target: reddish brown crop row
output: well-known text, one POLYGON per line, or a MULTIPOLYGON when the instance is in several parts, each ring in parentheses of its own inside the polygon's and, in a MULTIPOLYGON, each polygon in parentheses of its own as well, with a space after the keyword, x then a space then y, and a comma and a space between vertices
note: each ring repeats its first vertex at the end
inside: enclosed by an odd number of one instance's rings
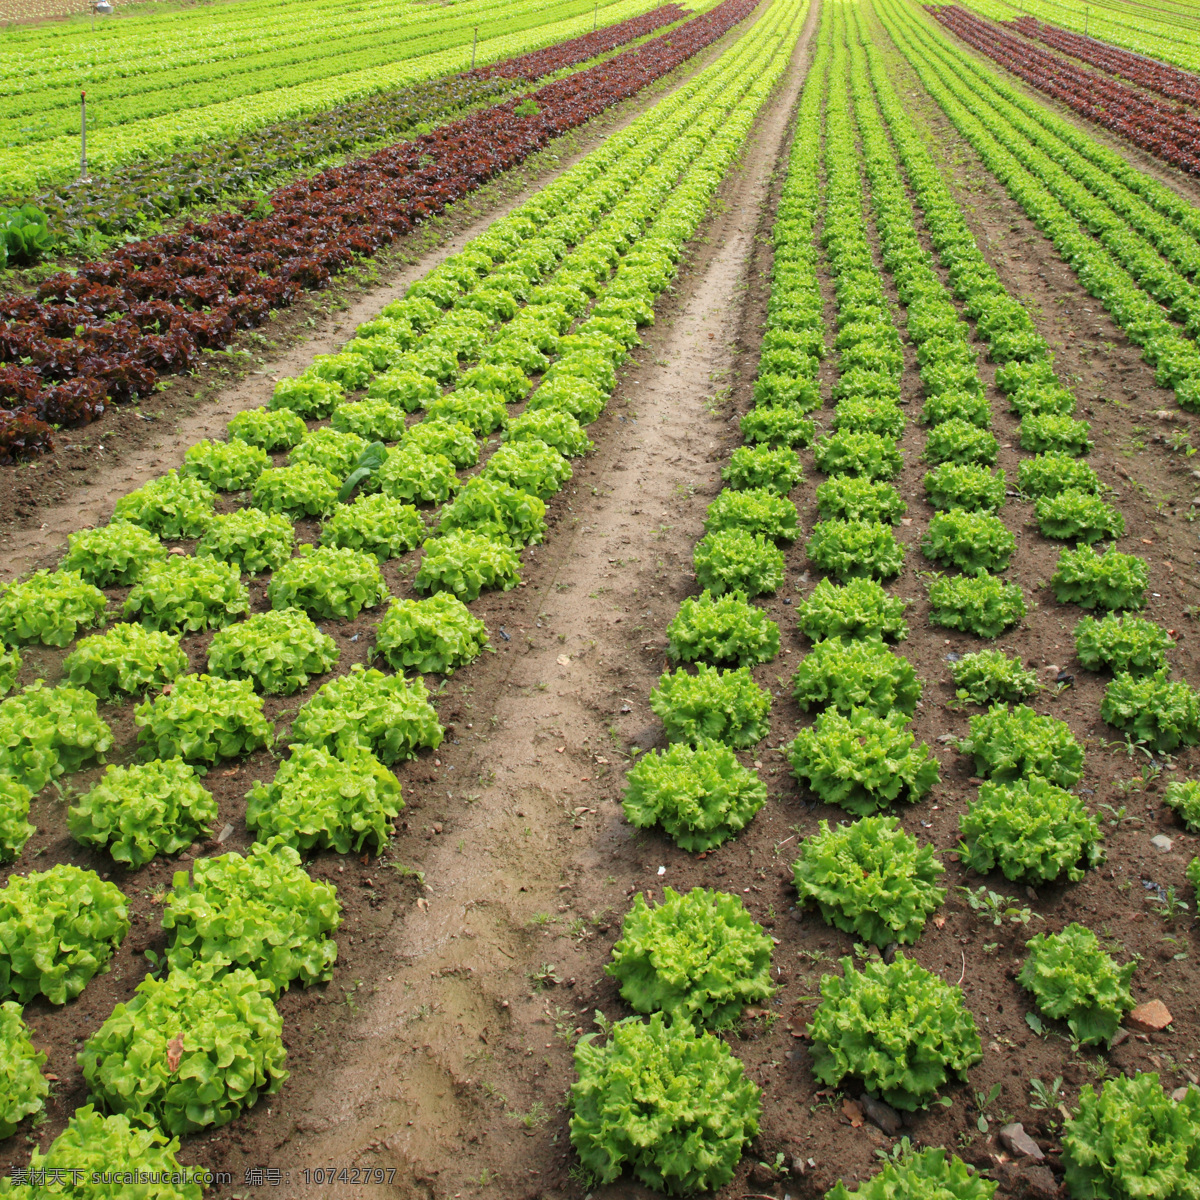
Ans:
POLYGON ((956 6, 926 6, 930 14, 967 43, 1043 93, 1063 103, 1086 118, 1122 136, 1157 157, 1189 173, 1200 174, 1200 118, 1159 101, 1141 91, 1096 72, 1077 67, 1061 57, 1038 48, 989 21, 956 6))
POLYGON ((80 425, 99 416, 108 401, 120 402, 148 393, 160 373, 187 370, 202 348, 227 346, 237 329, 259 325, 272 309, 292 304, 301 289, 319 287, 361 255, 371 254, 563 134, 668 73, 749 16, 758 0, 725 0, 718 7, 637 48, 532 92, 537 115, 517 116, 518 99, 481 110, 429 133, 274 191, 269 215, 257 218, 233 211, 122 247, 107 258, 83 265, 78 274, 60 273, 42 284, 35 299, 10 296, 0 301, 0 462, 52 449, 50 424, 80 425))
POLYGON ((1104 71, 1171 99, 1190 104, 1200 103, 1200 76, 1163 62, 1124 50, 1107 43, 1040 22, 1028 15, 1002 24, 1016 32, 1040 41, 1051 48, 1098 67, 1104 71))

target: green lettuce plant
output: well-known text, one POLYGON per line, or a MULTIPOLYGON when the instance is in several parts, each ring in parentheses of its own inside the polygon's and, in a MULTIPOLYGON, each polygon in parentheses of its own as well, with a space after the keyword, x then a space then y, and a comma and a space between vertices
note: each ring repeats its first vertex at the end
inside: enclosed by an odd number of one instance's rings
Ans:
POLYGON ((759 443, 779 445, 786 447, 806 447, 811 444, 815 435, 815 423, 804 415, 807 410, 802 406, 790 404, 775 406, 757 406, 741 417, 740 430, 743 440, 747 443, 759 443))
POLYGON ((208 669, 211 676, 228 679, 250 679, 257 691, 268 694, 291 694, 305 687, 311 679, 332 669, 338 661, 339 651, 333 639, 319 629, 305 613, 295 608, 253 614, 248 620, 218 632, 209 645, 208 669))
POLYGON ((723 490, 709 506, 705 518, 705 530, 709 533, 738 530, 761 535, 775 542, 792 542, 799 536, 796 508, 792 501, 765 489, 749 489, 740 491, 728 488, 723 490))
POLYGON ((905 546, 896 540, 891 526, 881 522, 863 521, 825 520, 817 524, 806 546, 807 557, 817 568, 835 575, 843 581, 858 578, 888 579, 903 569, 905 546))
POLYGON ((980 637, 994 638, 1021 621, 1027 611, 1022 589, 1016 583, 1007 583, 992 575, 985 574, 973 577, 937 577, 930 582, 928 592, 931 607, 930 620, 935 625, 972 633, 980 637))
POLYGON ((1116 539, 1123 535, 1125 528, 1124 518, 1117 510, 1093 494, 1069 488, 1054 495, 1037 497, 1035 513, 1039 528, 1044 536, 1060 540, 1076 540, 1091 544, 1104 539, 1116 539))
POLYGON ((29 814, 32 795, 28 788, 7 774, 0 774, 0 863, 12 861, 18 857, 25 844, 36 830, 27 820, 29 814))
POLYGON ((206 439, 192 445, 185 453, 182 474, 200 479, 216 491, 236 492, 249 488, 263 471, 272 466, 271 459, 263 448, 236 438, 227 442, 213 441, 206 439))
POLYGON ((923 554, 933 562, 957 567, 966 573, 977 575, 1006 568, 1016 547, 1015 538, 999 518, 988 513, 954 509, 933 515, 921 544, 923 554))
POLYGON ((1161 1085, 1157 1073, 1141 1072, 1130 1078, 1122 1075, 1106 1080, 1098 1093, 1089 1085, 1080 1092, 1078 1112, 1063 1125, 1062 1138, 1066 1185, 1071 1195, 1106 1200, 1194 1200, 1200 1175, 1200 1089, 1189 1087, 1181 1101, 1172 1100, 1161 1085))
POLYGON ((271 984, 275 996, 298 978, 304 986, 331 979, 338 946, 332 936, 342 921, 335 885, 310 878, 296 849, 279 840, 252 843, 245 856, 235 852, 196 860, 191 871, 177 871, 163 914, 163 927, 170 936, 165 957, 170 970, 191 971, 199 967, 203 973, 215 975, 244 967, 271 984))
POLYGON ((1093 468, 1086 463, 1062 452, 1050 451, 1022 461, 1018 469, 1018 489, 1027 496, 1036 497, 1056 495, 1064 491, 1080 491, 1090 494, 1101 494, 1103 488, 1093 468))
POLYGON ((815 642, 825 638, 858 638, 875 636, 888 640, 903 640, 909 630, 903 615, 909 602, 901 598, 890 596, 876 580, 852 579, 844 585, 837 585, 826 579, 821 580, 807 599, 796 605, 798 629, 815 642))
POLYGON ((1167 784, 1164 793, 1164 803, 1176 811, 1188 829, 1194 832, 1200 832, 1200 781, 1192 780, 1175 780, 1167 784))
POLYGON ((1007 479, 1004 470, 994 471, 978 465, 946 462, 924 475, 924 489, 929 502, 936 508, 942 510, 962 509, 971 512, 995 514, 1005 504, 1007 479))
POLYGON ((302 545, 298 556, 290 560, 274 572, 267 591, 273 609, 300 608, 319 618, 354 620, 364 608, 374 608, 387 597, 388 591, 375 556, 353 549, 327 546, 318 548, 302 545))
POLYGON ((124 615, 129 620, 138 622, 147 629, 177 632, 198 632, 212 628, 219 629, 236 621, 249 610, 249 594, 236 566, 213 559, 172 555, 166 562, 149 565, 138 583, 132 588, 124 604, 124 615))
POLYGON ((862 476, 836 475, 821 483, 816 490, 818 513, 822 520, 840 519, 848 521, 881 522, 896 525, 909 509, 892 484, 862 476))
POLYGON ((851 1191, 841 1180, 826 1195, 826 1200, 925 1200, 934 1196, 941 1200, 991 1200, 998 1185, 978 1174, 963 1160, 941 1148, 928 1148, 918 1152, 911 1152, 885 1162, 883 1169, 851 1191))
POLYGON ((572 476, 572 468, 563 455, 554 447, 527 438, 518 444, 502 445, 490 458, 480 474, 483 478, 496 480, 544 500, 557 493, 572 476))
POLYGON ((271 984, 245 969, 212 978, 200 972, 173 971, 164 979, 146 976, 128 1003, 119 1003, 100 1028, 86 1040, 77 1058, 94 1101, 137 1122, 180 1135, 227 1124, 262 1096, 276 1093, 288 1076, 280 1016, 271 998, 271 984))
POLYGON ((371 657, 381 656, 396 671, 412 670, 420 674, 433 673, 450 674, 474 660, 489 645, 485 623, 470 613, 466 605, 449 593, 441 592, 420 601, 393 600, 377 628, 375 644, 371 651, 371 657))
POLYGON ((477 436, 485 437, 504 425, 507 418, 507 409, 504 396, 498 393, 469 387, 459 387, 454 391, 426 402, 426 410, 429 418, 464 424, 477 436))
POLYGON ((485 589, 511 590, 520 584, 521 562, 517 551, 506 543, 470 530, 458 530, 451 534, 426 540, 423 544, 423 555, 413 581, 414 590, 425 593, 450 592, 464 602, 472 602, 485 589))
POLYGON ((605 973, 619 980, 622 997, 639 1013, 663 1012, 673 1020, 687 1020, 708 1028, 723 1028, 739 1020, 743 1008, 769 998, 775 991, 770 978, 772 942, 736 896, 697 887, 682 895, 666 886, 661 905, 648 904, 643 893, 638 893, 625 917, 605 973))
POLYGON ((230 439, 235 439, 270 452, 288 449, 298 444, 308 430, 302 417, 290 409, 283 408, 274 410, 260 407, 238 413, 227 423, 227 432, 230 439))
POLYGON ((1020 443, 1022 448, 1033 453, 1052 451, 1075 455, 1086 455, 1094 446, 1089 436, 1090 424, 1059 413, 1029 414, 1022 417, 1020 424, 1020 443))
POLYGON ((532 393, 525 411, 560 411, 571 415, 582 426, 594 422, 604 410, 609 396, 593 383, 581 378, 560 377, 552 383, 544 382, 532 393))
POLYGON ((394 499, 427 504, 444 502, 460 485, 453 462, 443 453, 425 453, 407 442, 391 452, 380 468, 370 477, 368 490, 380 490, 386 495, 394 499))
POLYGON ((128 521, 114 521, 107 525, 70 534, 68 551, 59 564, 59 570, 78 572, 84 582, 98 588, 133 585, 149 565, 167 559, 167 550, 155 534, 128 521))
POLYGON ((953 418, 932 427, 927 435, 924 457, 927 461, 935 465, 949 462, 961 464, 971 464, 989 467, 995 464, 999 447, 995 437, 988 429, 982 429, 962 418, 953 418))
POLYGON ((306 465, 321 468, 341 481, 347 477, 369 444, 356 434, 329 428, 318 428, 307 433, 298 445, 288 453, 289 466, 306 465))
POLYGON ((982 875, 998 869, 1009 879, 1035 886, 1055 881, 1064 875, 1073 882, 1083 879, 1086 870, 1104 861, 1101 829, 1080 798, 1038 776, 1002 783, 984 782, 965 814, 960 815, 959 825, 963 840, 959 850, 962 861, 982 875))
POLYGON ((757 1134, 761 1103, 760 1089, 744 1075, 742 1064, 718 1037, 683 1020, 668 1021, 658 1012, 646 1023, 634 1017, 613 1024, 606 1044, 596 1045, 595 1034, 584 1035, 576 1044, 574 1055, 578 1078, 571 1088, 570 1137, 583 1165, 602 1183, 612 1183, 627 1169, 649 1188, 674 1194, 719 1189, 732 1179, 745 1145, 757 1134))
POLYGON ((862 638, 849 641, 830 637, 817 642, 811 651, 800 663, 792 679, 793 696, 800 708, 806 711, 831 706, 843 712, 856 708, 863 708, 881 717, 893 712, 903 712, 911 717, 921 694, 921 687, 911 663, 901 655, 893 654, 880 638, 862 638))
POLYGON ((667 655, 678 662, 707 662, 714 665, 752 666, 773 659, 780 649, 779 627, 759 609, 748 603, 743 593, 737 592, 716 597, 706 589, 700 596, 686 598, 667 629, 667 655))
POLYGON ((862 709, 853 709, 847 716, 832 708, 820 714, 812 726, 800 730, 785 752, 796 778, 826 803, 837 805, 856 816, 868 816, 896 801, 916 802, 939 781, 939 763, 924 743, 917 743, 902 713, 886 719, 862 709))
POLYGON ((1170 680, 1166 668, 1147 675, 1118 674, 1108 683, 1100 709, 1101 719, 1135 740, 1160 752, 1171 752, 1182 746, 1191 746, 1200 743, 1200 695, 1184 681, 1170 680))
MULTIPOLYGON (((353 392, 366 386, 373 373, 373 367, 369 360, 355 353, 337 353, 315 356, 310 366, 298 382, 307 380, 336 383, 346 392, 353 392)), ((320 414, 327 416, 328 412, 320 414)))
POLYGON ((107 598, 97 587, 85 582, 79 572, 39 570, 25 580, 0 587, 0 641, 18 645, 36 643, 60 647, 69 644, 80 629, 102 626, 106 623, 107 598))
POLYGON ((694 675, 682 670, 664 673, 650 695, 650 708, 663 722, 669 740, 696 744, 705 739, 721 741, 735 748, 747 748, 756 744, 768 733, 771 696, 754 682, 747 667, 725 670, 700 663, 694 675))
POLYGON ((10 876, 0 891, 0 998, 14 997, 22 1006, 41 993, 52 1004, 60 1005, 80 994, 91 978, 108 967, 110 959, 131 926, 124 896, 116 885, 102 880, 95 872, 59 863, 44 872, 10 876))
POLYGON ((269 406, 270 410, 287 410, 306 420, 319 420, 329 417, 336 407, 345 400, 345 391, 339 382, 331 378, 321 378, 314 375, 308 375, 297 378, 284 378, 276 384, 269 406))
POLYGON ((367 398, 382 400, 404 411, 413 412, 440 396, 441 390, 437 380, 408 367, 400 368, 380 374, 371 381, 367 389, 367 398))
POLYGON ((566 458, 578 457, 588 454, 593 448, 593 444, 575 418, 569 413, 554 409, 526 412, 510 421, 502 435, 504 441, 514 444, 536 439, 556 449, 566 458))
POLYGON ((704 741, 695 746, 677 742, 661 752, 651 752, 638 761, 626 775, 625 816, 634 827, 649 828, 658 825, 685 851, 696 853, 713 849, 743 829, 767 800, 767 789, 754 772, 742 766, 728 745, 712 741, 704 741))
POLYGON ((476 476, 466 483, 452 501, 443 508, 438 530, 444 534, 464 529, 509 543, 515 547, 542 542, 546 530, 544 501, 535 496, 499 481, 476 476))
POLYGON ((139 624, 117 624, 105 633, 80 639, 75 648, 64 660, 63 668, 73 686, 87 689, 105 702, 120 694, 133 695, 159 691, 188 669, 188 655, 180 648, 180 635, 148 629, 139 624))
POLYGON ((14 647, 9 647, 0 642, 0 698, 6 695, 16 684, 22 665, 22 658, 18 650, 14 647))
POLYGON ((1168 665, 1166 652, 1174 646, 1173 640, 1166 630, 1151 621, 1128 614, 1109 614, 1100 618, 1082 617, 1075 626, 1076 655, 1084 668, 1093 671, 1109 670, 1115 673, 1150 673, 1165 669, 1168 665))
POLYGON ((358 497, 352 504, 342 506, 323 523, 321 545, 370 552, 381 562, 403 555, 420 544, 426 533, 425 523, 414 506, 386 495, 378 494, 358 497))
POLYGON ((195 554, 198 559, 213 559, 233 565, 241 574, 254 575, 278 569, 291 558, 295 538, 293 526, 287 517, 277 512, 266 512, 257 508, 246 508, 227 514, 218 514, 197 544, 195 554))
POLYGON ((391 823, 403 808, 400 783, 392 772, 369 751, 353 744, 340 746, 337 756, 315 745, 293 745, 291 756, 280 765, 271 784, 256 783, 247 794, 246 826, 268 839, 277 838, 297 849, 327 848, 342 854, 361 851, 367 845, 377 853, 388 843, 391 823))
POLYGON ((1082 777, 1084 754, 1066 722, 1049 716, 1042 716, 1026 705, 1018 705, 1010 710, 1002 705, 994 705, 985 712, 970 717, 968 736, 957 743, 960 753, 974 755, 975 775, 1001 782, 1037 776, 1065 788, 1074 785, 1082 777))
POLYGON ((215 763, 221 759, 237 757, 273 745, 274 728, 263 712, 262 704, 250 680, 225 680, 205 674, 183 675, 175 681, 170 692, 139 705, 134 712, 134 723, 139 729, 138 737, 144 759, 167 759, 179 757, 191 762, 215 763))
POLYGON ((814 463, 817 469, 829 475, 856 475, 875 480, 887 480, 899 475, 903 465, 903 452, 897 447, 893 437, 881 434, 848 430, 840 430, 817 440, 814 446, 814 463))
POLYGON ((722 479, 732 487, 738 490, 764 488, 780 495, 786 495, 803 477, 798 454, 788 447, 758 446, 741 446, 734 450, 727 465, 722 471, 722 479))
POLYGON ((337 507, 340 479, 323 467, 310 463, 302 463, 285 467, 265 470, 254 483, 251 492, 251 504, 265 512, 282 514, 292 520, 298 520, 308 517, 324 517, 333 513, 337 507))
POLYGON ((964 656, 950 664, 949 670, 956 687, 957 699, 985 705, 995 702, 1016 702, 1027 698, 1039 690, 1040 686, 1035 672, 1025 669, 1018 658, 1010 657, 1000 650, 987 649, 964 656))
POLYGON ((727 529, 706 534, 694 547, 693 562, 697 580, 701 587, 715 595, 721 595, 727 592, 739 592, 749 597, 772 593, 783 583, 785 568, 783 555, 772 541, 761 533, 753 533, 743 529, 727 529))
POLYGON ((936 885, 945 868, 935 856, 932 845, 920 846, 892 816, 869 816, 832 829, 827 821, 820 821, 819 832, 802 841, 799 856, 793 864, 793 879, 801 905, 810 901, 816 905, 827 923, 881 947, 893 942, 905 944, 917 941, 928 917, 945 900, 946 890, 936 885))
POLYGON ((214 515, 215 493, 207 484, 198 479, 180 474, 172 469, 117 500, 114 509, 114 520, 125 520, 138 525, 163 538, 172 539, 198 538, 203 534, 214 515))
POLYGON ((50 1084, 41 1071, 48 1057, 33 1045, 30 1030, 23 1021, 21 1006, 11 1001, 6 1001, 0 1005, 0 1138, 10 1138, 26 1117, 42 1111, 50 1084))
POLYGON ((991 406, 986 396, 976 393, 957 391, 946 391, 927 398, 921 410, 919 421, 925 424, 935 426, 954 419, 962 420, 981 429, 988 429, 991 423, 991 406))
POLYGON ((404 409, 382 398, 369 398, 363 401, 339 405, 332 414, 331 426, 335 431, 354 434, 369 443, 375 441, 393 442, 401 439, 406 431, 404 409))
POLYGON ((928 1105, 940 1087, 954 1079, 965 1079, 967 1070, 984 1056, 975 1020, 965 1005, 960 987, 952 986, 898 951, 890 964, 868 959, 858 972, 849 956, 841 960, 843 976, 827 975, 821 979, 821 1000, 807 1029, 812 1039, 813 1075, 828 1087, 838 1087, 848 1075, 861 1080, 865 1089, 899 1110, 913 1111, 928 1105))
POLYGON ((416 450, 425 455, 444 456, 456 469, 475 465, 479 459, 479 442, 467 426, 456 422, 426 419, 409 427, 402 442, 401 449, 416 450))
POLYGON ((77 771, 94 760, 100 761, 113 744, 112 730, 97 714, 97 697, 90 692, 66 684, 47 689, 43 681, 39 680, 0 703, 0 774, 9 776, 35 793, 63 774, 77 771))
POLYGON ((1079 923, 1070 923, 1058 934, 1037 934, 1026 943, 1027 956, 1017 981, 1034 995, 1038 1009, 1051 1018, 1065 1021, 1081 1044, 1110 1045, 1122 1019, 1136 1004, 1128 985, 1137 967, 1136 959, 1120 967, 1104 950, 1094 932, 1079 923))
POLYGON ((437 749, 444 735, 422 679, 410 680, 353 664, 350 673, 326 682, 299 711, 291 730, 292 744, 309 744, 344 757, 356 747, 371 751, 386 764, 414 757, 421 748, 437 749))
POLYGON ((107 849, 113 860, 135 869, 159 856, 174 854, 201 838, 201 834, 216 821, 218 810, 214 796, 200 784, 196 771, 179 758, 123 767, 109 765, 104 776, 68 809, 68 828, 75 841, 107 849))
POLYGON ((893 398, 884 397, 844 396, 836 405, 832 424, 839 433, 856 432, 888 437, 894 440, 901 436, 908 418, 893 398))

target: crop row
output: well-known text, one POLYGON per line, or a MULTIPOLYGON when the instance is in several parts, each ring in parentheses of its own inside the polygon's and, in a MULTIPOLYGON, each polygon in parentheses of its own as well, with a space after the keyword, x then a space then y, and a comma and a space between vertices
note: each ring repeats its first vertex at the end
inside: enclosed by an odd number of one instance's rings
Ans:
POLYGON ((1196 152, 1200 120, 1190 112, 1160 102, 1130 86, 1083 69, 1058 56, 1039 49, 958 6, 926 6, 939 22, 966 42, 1043 93, 1175 167, 1193 174, 1200 173, 1200 157, 1196 152))
MULTIPOLYGON (((149 976, 83 1045, 79 1063, 103 1116, 83 1108, 32 1171, 109 1159, 175 1167, 176 1135, 224 1123, 286 1079, 281 1021, 272 999, 291 983, 329 979, 340 917, 334 888, 310 880, 299 854, 312 849, 379 849, 403 803, 389 765, 438 745, 443 735, 422 683, 403 671, 447 673, 470 662, 486 645, 486 631, 465 606, 483 588, 516 586, 522 547, 545 535, 545 502, 571 475, 567 460, 590 447, 581 426, 600 414, 626 356, 759 110, 790 56, 805 5, 779 2, 721 59, 412 287, 407 297, 361 328, 342 353, 318 359, 303 377, 280 381, 272 406, 235 417, 228 441, 193 446, 183 465, 119 501, 112 524, 74 535, 61 569, 12 586, 0 596, 0 624, 6 641, 68 645, 79 629, 104 622, 96 584, 126 586, 126 623, 78 642, 64 664, 72 683, 50 689, 36 683, 0 705, 0 776, 7 855, 16 855, 26 837, 30 793, 47 779, 90 762, 112 744, 95 699, 145 695, 135 712, 144 763, 110 770, 69 812, 71 835, 134 867, 201 834, 216 812, 190 766, 245 754, 276 740, 259 694, 295 692, 336 665, 336 644, 312 622, 350 617, 388 597, 377 563, 425 543, 413 585, 424 600, 394 599, 376 630, 374 650, 397 674, 357 668, 322 685, 295 715, 288 759, 247 797, 246 820, 259 839, 248 855, 227 854, 197 863, 190 879, 180 875, 166 905, 167 974, 149 976), (215 627, 207 675, 188 675, 179 635, 215 627), (293 556, 292 522, 313 514, 324 517, 320 548, 293 556), (465 484, 453 471, 480 458, 476 438, 500 426, 507 440, 465 484), (242 575, 267 573, 271 609, 242 620, 249 606, 242 575), (217 516, 214 489, 251 491, 252 505, 217 516), (195 555, 167 555, 160 538, 198 537, 195 555), (446 500, 431 529, 412 502, 446 500), (274 467, 262 446, 292 446, 287 466, 274 467), (533 387, 528 374, 541 378, 521 417, 507 414, 533 387), (330 426, 311 429, 302 418, 333 411, 330 426)), ((121 892, 87 871, 57 866, 46 873, 12 876, 0 895, 0 976, 20 1004, 40 992, 56 1004, 85 986, 129 928, 121 892), (14 940, 35 911, 55 938, 69 930, 81 956, 24 958, 14 940)), ((5 1006, 12 1123, 40 1108, 46 1087, 17 1003, 5 1006)), ((0 656, 0 678, 6 687, 20 666, 15 648, 0 656)))
POLYGON ((1082 36, 1026 16, 1004 23, 1013 31, 1042 42, 1051 48, 1096 66, 1110 74, 1119 76, 1137 85, 1179 102, 1193 105, 1200 101, 1200 76, 1165 63, 1126 51, 1093 38, 1082 36))
POLYGON ((0 362, 29 364, 0 369, 0 396, 16 414, 0 420, 0 459, 49 447, 49 423, 72 425, 95 419, 106 403, 148 393, 160 371, 187 370, 202 349, 225 346, 237 328, 260 324, 272 309, 291 303, 303 287, 318 287, 360 255, 372 253, 564 133, 669 72, 728 31, 753 9, 753 0, 725 0, 720 6, 649 42, 533 92, 521 109, 512 101, 484 109, 420 137, 273 192, 269 217, 253 218, 228 212, 204 223, 186 222, 176 231, 125 246, 105 260, 84 265, 77 275, 60 274, 40 285, 37 301, 11 298, 0 305, 0 362))

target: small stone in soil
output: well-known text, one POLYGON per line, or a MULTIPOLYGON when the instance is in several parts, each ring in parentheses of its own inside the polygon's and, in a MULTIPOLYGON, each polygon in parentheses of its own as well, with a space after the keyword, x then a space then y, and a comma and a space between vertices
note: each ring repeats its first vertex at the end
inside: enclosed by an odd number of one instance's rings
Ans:
POLYGON ((1170 852, 1173 846, 1173 840, 1165 834, 1158 834, 1150 839, 1152 846, 1161 853, 1165 853, 1170 852))
POLYGON ((1144 1032, 1158 1032, 1164 1030, 1171 1024, 1173 1019, 1172 1015, 1163 1002, 1158 999, 1153 999, 1138 1006, 1131 1011, 1126 1019, 1129 1025, 1135 1029, 1144 1032))
POLYGON ((1020 1158, 1029 1158, 1035 1161, 1040 1161, 1044 1160, 1044 1154, 1038 1145, 1025 1131, 1022 1124, 1018 1122, 1005 1125, 999 1132, 999 1138, 1001 1142, 1009 1152, 1020 1158))
POLYGON ((901 1130, 902 1124, 899 1114, 892 1107, 864 1092, 860 1098, 859 1103, 866 1117, 886 1134, 893 1136, 901 1130))

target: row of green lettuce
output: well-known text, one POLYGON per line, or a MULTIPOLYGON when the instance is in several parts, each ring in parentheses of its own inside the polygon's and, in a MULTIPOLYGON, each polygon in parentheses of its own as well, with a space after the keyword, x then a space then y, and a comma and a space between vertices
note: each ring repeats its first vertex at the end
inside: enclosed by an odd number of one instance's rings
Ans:
MULTIPOLYGON (((803 3, 779 3, 718 63, 415 285, 406 297, 300 379, 280 381, 271 406, 235 417, 227 443, 201 443, 172 471, 119 501, 112 524, 74 535, 62 568, 13 585, 0 596, 0 624, 7 642, 69 645, 78 630, 105 622, 104 586, 127 586, 124 624, 78 642, 63 664, 72 682, 51 690, 35 683, 0 705, 0 776, 10 857, 26 838, 33 787, 101 757, 113 741, 95 701, 144 694, 135 712, 144 763, 111 769, 69 812, 71 833, 133 867, 203 837, 217 814, 195 767, 272 746, 276 734, 263 712, 261 692, 292 693, 336 664, 337 647, 312 619, 351 619, 387 596, 378 563, 426 541, 414 586, 430 599, 392 601, 373 646, 398 674, 358 668, 321 686, 293 721, 291 753, 271 781, 247 794, 246 821, 260 838, 248 856, 227 853, 179 874, 163 915, 170 937, 164 977, 149 976, 85 1044, 79 1058, 95 1104, 108 1112, 98 1144, 136 1160, 174 1162, 175 1135, 223 1124, 285 1080, 282 1024, 272 999, 292 982, 330 978, 340 917, 334 889, 309 878, 299 853, 320 846, 342 851, 381 848, 403 803, 390 765, 440 743, 442 732, 421 680, 406 681, 403 669, 449 672, 479 654, 487 633, 464 605, 486 587, 513 587, 519 580, 521 547, 545 535, 545 500, 571 476, 566 458, 591 446, 580 425, 597 418, 615 384, 615 371, 676 271, 675 264, 789 56, 805 12, 803 3), (180 635, 212 628, 208 674, 188 675, 180 635), (479 459, 477 436, 502 425, 509 440, 464 484, 453 469, 479 459), (320 515, 323 545, 293 557, 293 519, 320 515), (243 576, 267 572, 271 611, 251 616, 243 576), (247 489, 251 505, 218 515, 214 490, 247 489), (528 370, 542 378, 523 415, 509 419, 506 405, 527 398, 528 370), (447 500, 432 531, 411 501, 447 500), (291 463, 275 468, 265 448, 292 443, 291 463), (197 538, 195 554, 168 552, 162 540, 197 538), (329 427, 309 429, 302 418, 333 410, 329 427), (424 407, 427 418, 406 430, 405 412, 424 407), (376 395, 346 401, 369 380, 376 395)), ((0 893, 0 973, 20 1004, 40 993, 57 1004, 77 994, 109 959, 130 925, 121 890, 88 871, 62 866, 12 878, 0 893), (47 951, 68 939, 75 952, 47 951)), ((20 1085, 8 1099, 13 1124, 41 1107, 46 1084, 16 1003, 8 1002, 20 1085)), ((35 1168, 58 1166, 99 1118, 89 1105, 35 1168)), ((6 690, 20 665, 15 647, 5 652, 6 690)))

